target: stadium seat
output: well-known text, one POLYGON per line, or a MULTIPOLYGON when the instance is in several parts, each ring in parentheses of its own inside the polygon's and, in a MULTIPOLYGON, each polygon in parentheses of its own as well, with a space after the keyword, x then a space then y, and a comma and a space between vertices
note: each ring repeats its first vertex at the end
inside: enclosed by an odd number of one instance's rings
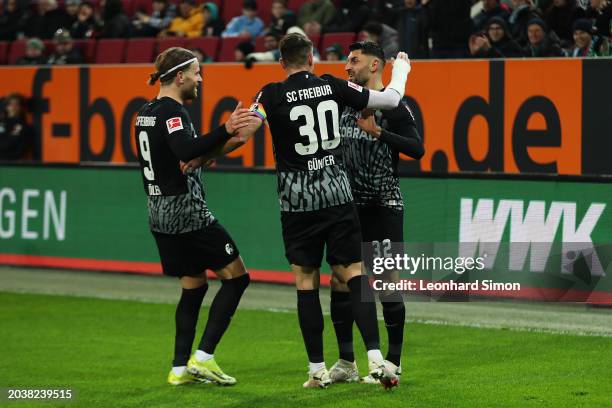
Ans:
POLYGON ((19 40, 11 42, 11 45, 8 56, 8 64, 15 64, 18 59, 25 55, 26 44, 26 40, 19 40))
POLYGON ((9 47, 9 42, 4 41, 0 41, 0 64, 6 64, 7 62, 9 47))
MULTIPOLYGON (((225 0, 223 5, 222 18, 225 24, 227 25, 233 17, 242 15, 242 8, 243 2, 238 0, 229 1, 225 0)), ((258 1, 258 7, 259 3, 258 1)), ((259 6, 258 10, 259 11, 259 6)))
POLYGON ((188 49, 199 49, 207 55, 213 59, 213 61, 217 61, 217 56, 219 48, 219 43, 220 39, 217 37, 199 37, 197 38, 193 38, 188 41, 187 46, 188 49))
POLYGON ((330 46, 334 44, 340 44, 343 50, 344 55, 348 55, 348 48, 351 43, 355 41, 356 34, 351 32, 349 33, 329 33, 324 35, 320 43, 319 50, 323 59, 324 59, 325 49, 330 46))
POLYGON ((313 45, 313 47, 317 49, 318 51, 319 47, 318 49, 320 43, 321 37, 320 35, 312 35, 308 38, 312 41, 313 45))
POLYGON ((134 2, 131 0, 121 0, 123 12, 124 13, 131 19, 134 12, 134 2))
POLYGON ((85 62, 90 63, 94 61, 95 54, 96 48, 96 41, 92 39, 81 39, 77 40, 74 40, 75 47, 78 47, 80 50, 85 62))
POLYGON ((155 43, 155 38, 132 38, 127 41, 125 60, 126 63, 148 63, 152 62, 153 58, 155 43))
POLYGON ((44 55, 47 56, 51 55, 55 50, 55 46, 53 42, 53 40, 42 40, 44 45, 44 55))
POLYGON ((241 38, 231 37, 229 38, 221 38, 221 45, 219 53, 217 60, 219 62, 234 62, 234 50, 238 44, 245 40, 241 38))
POLYGON ((255 51, 257 52, 261 52, 265 51, 264 44, 264 37, 262 36, 258 37, 257 36, 255 43, 255 51))
POLYGON ((150 0, 133 0, 132 3, 132 7, 133 13, 140 12, 150 15, 152 14, 152 1, 150 0))
POLYGON ((288 0, 287 5, 288 9, 292 10, 293 11, 297 14, 297 13, 304 3, 305 3, 309 0, 288 0))
POLYGON ((126 40, 124 39, 100 39, 97 44, 95 56, 94 63, 99 64, 118 64, 123 62, 126 40))
POLYGON ((170 37, 166 38, 158 39, 157 46, 157 52, 160 53, 165 50, 172 47, 185 47, 187 43, 187 39, 182 37, 170 37))
POLYGON ((258 11, 258 15, 263 21, 266 27, 269 23, 271 18, 271 9, 272 1, 274 0, 257 0, 258 11))

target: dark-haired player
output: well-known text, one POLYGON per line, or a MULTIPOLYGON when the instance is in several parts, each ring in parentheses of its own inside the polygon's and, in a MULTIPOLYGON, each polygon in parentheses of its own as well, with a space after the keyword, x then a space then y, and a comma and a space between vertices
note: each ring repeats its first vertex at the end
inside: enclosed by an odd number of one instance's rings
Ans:
MULTIPOLYGON (((403 242, 403 201, 397 174, 399 152, 419 160, 424 154, 423 144, 410 109, 402 102, 395 109, 383 111, 369 111, 360 112, 348 106, 344 109, 340 123, 340 132, 343 138, 342 143, 343 160, 359 215, 363 242, 371 242, 375 251, 394 242, 403 242)), ((352 332, 353 314, 349 297, 349 288, 335 277, 331 279, 331 315, 339 345, 340 359, 330 368, 330 376, 333 382, 350 382, 360 380, 354 357, 352 332)), ((382 77, 385 61, 383 49, 377 44, 372 42, 352 43, 345 69, 351 82, 372 90, 384 90, 382 77)), ((387 365, 399 376, 401 372, 400 360, 403 343, 403 335, 405 320, 405 308, 401 294, 397 292, 379 292, 388 338, 387 365)), ((376 382, 371 376, 365 376, 363 382, 376 382)), ((389 276, 384 279, 397 279, 397 276, 389 276)))
POLYGON ((323 318, 319 297, 319 272, 325 247, 327 247, 326 259, 336 277, 349 286, 353 314, 368 351, 369 373, 387 386, 393 386, 398 381, 395 373, 387 368, 381 353, 375 303, 372 291, 361 271, 361 236, 358 217, 347 176, 339 162, 341 158, 339 125, 340 115, 346 105, 359 111, 367 107, 391 109, 396 107, 404 93, 405 84, 410 68, 407 56, 403 53, 398 54, 390 84, 384 92, 370 91, 357 84, 328 75, 319 77, 313 74, 313 43, 301 34, 288 34, 280 42, 281 64, 287 76, 286 81, 265 85, 257 96, 253 108, 262 118, 266 118, 271 130, 276 161, 283 236, 286 256, 296 277, 298 317, 309 360, 309 378, 304 387, 326 387, 331 382, 323 357, 323 318))
POLYGON ((183 290, 176 311, 176 331, 173 367, 168 376, 168 383, 175 385, 193 382, 204 379, 224 385, 233 385, 237 381, 223 372, 214 360, 214 350, 228 326, 243 293, 249 283, 249 277, 234 241, 207 208, 201 181, 201 170, 182 174, 179 163, 211 157, 235 149, 247 140, 237 131, 259 121, 251 112, 238 106, 225 124, 199 138, 183 105, 185 101, 195 98, 202 80, 198 60, 190 51, 182 48, 170 48, 159 55, 155 61, 156 72, 151 75, 150 84, 161 81, 159 95, 140 109, 136 119, 135 134, 145 191, 148 198, 149 223, 159 251, 164 274, 178 277, 183 290), (221 281, 221 287, 211 305, 206 326, 197 350, 190 358, 200 308, 207 289, 206 268, 214 271, 221 281))

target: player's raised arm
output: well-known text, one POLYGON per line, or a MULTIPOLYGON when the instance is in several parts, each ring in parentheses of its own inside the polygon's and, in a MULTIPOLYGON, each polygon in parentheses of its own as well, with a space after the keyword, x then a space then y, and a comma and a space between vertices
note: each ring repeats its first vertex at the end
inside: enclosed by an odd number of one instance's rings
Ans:
POLYGON ((393 64, 392 76, 391 81, 384 91, 380 92, 378 91, 370 90, 367 106, 368 108, 388 110, 397 107, 405 92, 406 81, 411 69, 410 61, 407 54, 403 52, 399 52, 396 59, 393 64))

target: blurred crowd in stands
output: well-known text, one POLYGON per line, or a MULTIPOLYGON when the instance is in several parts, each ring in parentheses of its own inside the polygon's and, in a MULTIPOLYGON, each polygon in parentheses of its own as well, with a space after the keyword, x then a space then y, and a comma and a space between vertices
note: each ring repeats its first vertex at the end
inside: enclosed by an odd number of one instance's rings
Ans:
MULTIPOLYGON (((5 59, 0 61, 23 65, 128 62, 151 62, 155 50, 161 51, 163 41, 166 47, 184 39, 203 62, 236 61, 249 65, 257 61, 275 61, 279 59, 278 42, 287 32, 303 32, 315 42, 315 57, 320 60, 339 61, 346 59, 348 45, 355 40, 368 40, 380 43, 389 59, 399 51, 406 51, 412 59, 568 57, 599 57, 611 55, 612 0, 243 0, 222 0, 198 2, 193 0, 49 0, 0 0, 0 57, 5 53, 5 59), (147 43, 151 49, 136 59, 129 59, 122 47, 129 48, 129 42, 136 51, 142 51, 147 43), (92 58, 91 44, 97 47, 99 58, 92 58), (13 60, 7 57, 11 46, 16 53, 13 60), (229 53, 223 51, 226 44, 232 44, 229 53), (206 50, 193 44, 208 44, 206 50), (23 51, 18 51, 17 43, 23 43, 23 51)), ((28 155, 33 132, 26 122, 27 104, 23 97, 13 94, 3 99, 0 112, 0 160, 17 159, 28 155)))
MULTIPOLYGON (((198 2, 194 0, 50 0, 27 1, 20 0, 1 0, 0 41, 27 40, 25 55, 19 58, 17 64, 67 64, 88 62, 74 40, 141 37, 184 38, 218 37, 222 40, 233 38, 234 61, 276 60, 278 56, 277 45, 280 38, 289 31, 303 32, 317 44, 319 39, 334 33, 354 33, 348 39, 367 39, 380 43, 389 57, 400 51, 406 51, 412 59, 445 58, 579 57, 610 56, 612 0, 258 0, 222 0, 198 2), (255 50, 256 40, 263 36, 264 49, 255 50)), ((346 57, 347 43, 333 43, 317 49, 323 60, 341 60, 346 57)), ((198 49, 204 63, 216 61, 217 57, 198 49)))

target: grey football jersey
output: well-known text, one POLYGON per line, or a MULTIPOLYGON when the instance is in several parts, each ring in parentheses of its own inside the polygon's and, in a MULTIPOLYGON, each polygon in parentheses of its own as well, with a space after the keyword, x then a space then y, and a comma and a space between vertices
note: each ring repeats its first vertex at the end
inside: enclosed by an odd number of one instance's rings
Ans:
MULTIPOLYGON (((381 140, 371 136, 359 128, 356 121, 361 114, 348 106, 343 112, 340 123, 340 130, 342 138, 342 157, 350 183, 355 203, 361 206, 382 206, 400 210, 404 207, 397 170, 399 152, 381 140)), ((409 109, 402 103, 397 108, 387 111, 375 111, 375 120, 377 125, 384 129, 397 132, 394 128, 414 123, 414 119, 409 109)))
POLYGON ((201 178, 201 169, 185 175, 179 170, 180 159, 173 153, 170 142, 170 138, 196 138, 197 134, 186 110, 182 105, 170 98, 164 97, 145 104, 137 114, 135 135, 145 192, 147 194, 149 223, 152 231, 171 234, 184 233, 201 229, 211 224, 215 219, 207 206, 201 178))

